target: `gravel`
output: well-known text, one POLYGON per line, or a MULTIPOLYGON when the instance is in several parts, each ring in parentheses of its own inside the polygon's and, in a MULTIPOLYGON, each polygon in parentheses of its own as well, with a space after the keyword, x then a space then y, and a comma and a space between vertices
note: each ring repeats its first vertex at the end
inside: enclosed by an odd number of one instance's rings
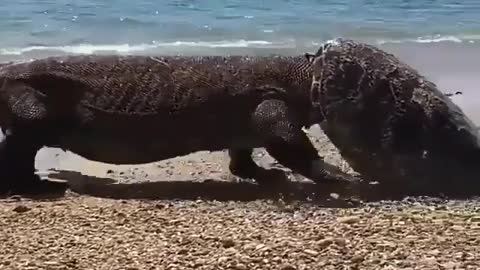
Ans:
MULTIPOLYGON (((456 200, 425 197, 408 197, 397 201, 380 200, 343 205, 329 204, 325 202, 345 201, 344 195, 333 193, 322 201, 296 197, 292 199, 270 196, 236 181, 226 170, 225 152, 207 154, 199 153, 143 166, 129 167, 118 167, 96 164, 95 171, 103 171, 103 175, 94 175, 87 170, 81 173, 61 172, 74 186, 63 198, 36 200, 17 197, 0 200, 0 269, 109 269, 236 269, 240 270, 269 269, 293 270, 312 269, 480 269, 480 199, 456 200), (203 191, 190 198, 178 199, 179 192, 187 188, 203 191), (211 199, 198 199, 194 196, 209 194, 209 189, 220 187, 211 199), (149 195, 157 192, 168 198, 153 198, 149 195), (240 193, 256 195, 234 199, 240 193), (152 184, 164 183, 154 191, 152 184), (213 180, 218 186, 210 185, 207 180, 213 180), (169 185, 160 180, 176 181, 169 185), (176 189, 170 185, 180 185, 176 189)), ((313 140, 328 162, 339 165, 346 172, 352 173, 325 138, 316 136, 313 140)), ((255 154, 257 161, 264 166, 279 167, 260 149, 255 154)), ((299 183, 305 179, 289 176, 299 183)))
POLYGON ((428 206, 419 201, 415 204, 401 201, 386 207, 381 203, 346 209, 321 207, 306 203, 296 203, 286 204, 280 201, 258 200, 249 202, 183 201, 161 200, 146 201, 132 200, 127 201, 97 198, 73 194, 56 201, 43 201, 11 200, 0 203, 0 269, 285 269, 480 269, 480 203, 473 201, 451 201, 435 206, 428 206))

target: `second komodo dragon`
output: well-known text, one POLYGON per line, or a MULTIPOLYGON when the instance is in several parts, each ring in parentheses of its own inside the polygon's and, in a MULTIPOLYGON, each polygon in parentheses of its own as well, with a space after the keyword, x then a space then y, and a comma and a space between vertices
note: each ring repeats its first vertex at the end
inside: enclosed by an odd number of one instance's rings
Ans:
POLYGON ((266 57, 222 56, 204 57, 186 57, 108 56, 91 55, 85 56, 52 57, 25 63, 7 64, 0 68, 0 124, 6 136, 0 146, 0 190, 16 193, 40 193, 54 191, 65 188, 64 184, 40 179, 34 173, 34 157, 41 147, 56 147, 71 151, 90 160, 116 164, 136 164, 153 162, 204 150, 214 151, 228 149, 231 158, 229 169, 234 175, 245 178, 264 179, 266 170, 258 166, 251 157, 253 147, 263 147, 281 164, 315 181, 321 181, 339 176, 335 168, 324 163, 302 128, 320 122, 311 112, 310 91, 312 74, 310 65, 305 56, 290 57, 272 56, 266 57))
POLYGON ((366 180, 381 182, 382 188, 408 192, 438 192, 461 195, 469 194, 480 195, 480 137, 476 126, 462 110, 432 82, 395 56, 375 46, 347 39, 340 38, 324 43, 314 55, 310 55, 313 71, 312 102, 325 120, 319 125, 350 166, 366 180))

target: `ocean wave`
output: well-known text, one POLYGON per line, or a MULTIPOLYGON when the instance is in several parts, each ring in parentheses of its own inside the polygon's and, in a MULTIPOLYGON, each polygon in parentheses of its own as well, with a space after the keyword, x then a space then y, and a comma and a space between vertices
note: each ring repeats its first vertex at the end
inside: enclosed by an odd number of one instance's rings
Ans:
MULTIPOLYGON (((166 48, 180 48, 184 47, 201 48, 261 48, 288 49, 293 49, 299 46, 307 48, 319 46, 325 42, 325 40, 317 41, 312 41, 308 39, 304 39, 301 41, 292 39, 282 41, 250 40, 238 39, 240 40, 206 41, 186 41, 164 42, 157 42, 138 44, 103 44, 98 45, 85 43, 73 45, 57 46, 52 46, 34 45, 21 48, 0 48, 0 55, 5 56, 18 56, 26 53, 42 51, 58 52, 70 54, 89 54, 105 52, 112 52, 120 54, 138 53, 151 50, 166 48)), ((480 41, 480 35, 465 35, 460 37, 454 36, 428 36, 409 39, 378 39, 366 37, 352 38, 374 44, 380 45, 392 43, 434 43, 445 42, 464 43, 462 42, 474 43, 480 41)))
POLYGON ((57 51, 74 54, 90 54, 105 51, 112 51, 118 53, 129 53, 138 52, 165 47, 188 47, 221 48, 246 48, 250 47, 257 48, 270 48, 268 47, 280 48, 289 46, 281 42, 275 42, 260 40, 234 40, 232 41, 219 41, 215 42, 197 41, 186 41, 164 42, 153 42, 149 44, 140 44, 132 45, 128 44, 108 45, 79 44, 75 45, 57 46, 30 46, 22 48, 4 48, 0 49, 0 55, 22 55, 22 54, 34 51, 57 51))
POLYGON ((435 43, 444 42, 465 43, 463 42, 471 43, 475 43, 480 41, 480 35, 461 35, 457 36, 451 35, 435 35, 431 36, 426 36, 410 39, 409 38, 403 39, 379 39, 375 42, 378 44, 399 43, 435 43))

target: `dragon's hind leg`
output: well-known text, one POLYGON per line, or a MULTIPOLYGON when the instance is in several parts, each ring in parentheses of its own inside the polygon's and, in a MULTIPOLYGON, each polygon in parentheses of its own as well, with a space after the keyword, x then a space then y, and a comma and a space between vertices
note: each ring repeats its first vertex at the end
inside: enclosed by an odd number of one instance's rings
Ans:
MULTIPOLYGON (((37 195, 51 193, 56 193, 65 191, 67 185, 63 183, 41 180, 39 176, 35 174, 35 157, 38 151, 50 140, 55 139, 51 136, 56 132, 52 132, 52 128, 56 128, 58 124, 49 124, 46 121, 48 115, 46 102, 48 98, 28 85, 14 80, 6 80, 3 85, 1 90, 6 98, 1 100, 0 109, 0 124, 4 135, 3 139, 0 143, 0 193, 7 194, 22 194, 37 195)), ((65 104, 65 102, 58 102, 54 103, 50 102, 50 104, 65 104)))
POLYGON ((255 178, 259 167, 252 158, 252 149, 229 149, 229 154, 230 158, 229 169, 232 174, 239 177, 244 178, 255 178))
POLYGON ((288 106, 283 100, 266 100, 258 106, 255 112, 254 120, 257 131, 262 135, 266 149, 271 156, 284 166, 290 169, 295 173, 298 173, 316 182, 322 182, 334 180, 359 180, 344 173, 338 168, 323 161, 317 150, 302 129, 302 125, 297 116, 288 106))
POLYGON ((35 156, 42 145, 35 142, 35 136, 39 136, 33 132, 18 132, 7 130, 4 135, 3 141, 0 144, 0 193, 4 195, 10 194, 25 195, 38 195, 52 193, 63 193, 66 189, 67 185, 64 183, 45 180, 41 180, 39 176, 35 174, 35 156))
POLYGON ((262 184, 271 184, 277 180, 286 180, 285 175, 282 170, 272 169, 266 169, 258 166, 252 157, 253 148, 234 148, 229 150, 229 154, 230 158, 229 169, 232 174, 237 177, 244 179, 254 179, 257 183, 262 184))

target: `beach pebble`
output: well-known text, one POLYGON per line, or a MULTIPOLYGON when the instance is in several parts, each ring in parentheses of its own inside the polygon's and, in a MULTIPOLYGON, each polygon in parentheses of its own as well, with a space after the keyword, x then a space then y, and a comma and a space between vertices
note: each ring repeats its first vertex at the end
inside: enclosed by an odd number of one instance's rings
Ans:
POLYGON ((351 224, 358 223, 360 220, 361 219, 357 216, 345 216, 347 217, 343 217, 337 218, 337 221, 340 223, 351 224))
POLYGON ((31 209, 30 207, 23 205, 19 205, 14 208, 13 209, 14 212, 18 213, 22 213, 30 211, 31 209))

